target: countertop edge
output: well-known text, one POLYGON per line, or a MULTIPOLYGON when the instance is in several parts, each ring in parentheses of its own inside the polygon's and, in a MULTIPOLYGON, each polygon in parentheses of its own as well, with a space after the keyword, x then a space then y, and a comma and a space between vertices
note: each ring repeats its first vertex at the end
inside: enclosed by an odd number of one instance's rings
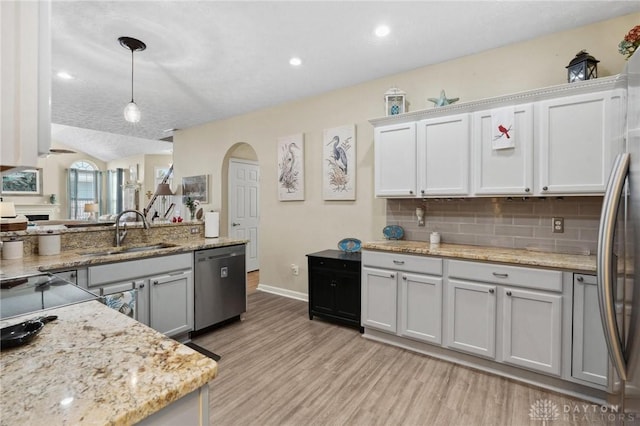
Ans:
POLYGON ((432 245, 426 242, 395 240, 393 241, 377 241, 362 243, 362 250, 440 257, 449 259, 493 262, 511 265, 537 267, 563 270, 580 273, 587 273, 592 274, 596 272, 596 259, 594 255, 565 254, 517 249, 451 244, 432 245))

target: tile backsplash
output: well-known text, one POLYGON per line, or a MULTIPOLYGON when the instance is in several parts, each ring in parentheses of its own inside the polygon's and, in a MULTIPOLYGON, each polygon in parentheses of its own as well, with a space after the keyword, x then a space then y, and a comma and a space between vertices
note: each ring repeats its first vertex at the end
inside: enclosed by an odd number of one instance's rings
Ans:
POLYGON ((525 248, 537 250, 582 254, 595 254, 600 213, 603 197, 555 197, 551 198, 465 198, 458 199, 387 200, 386 215, 388 225, 400 225, 405 229, 405 240, 429 241, 429 234, 434 231, 440 232, 443 243, 478 245, 511 248, 525 248), (552 233, 552 217, 564 217, 564 233, 552 233), (423 208, 425 213, 425 226, 419 226, 415 209, 419 207, 423 208))

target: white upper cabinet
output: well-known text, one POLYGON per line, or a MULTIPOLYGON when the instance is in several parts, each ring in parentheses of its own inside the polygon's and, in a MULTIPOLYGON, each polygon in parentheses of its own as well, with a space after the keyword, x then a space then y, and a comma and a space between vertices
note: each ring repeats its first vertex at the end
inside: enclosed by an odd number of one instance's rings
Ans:
POLYGON ((417 137, 418 179, 418 196, 453 196, 467 195, 469 191, 469 161, 470 123, 469 114, 456 115, 418 121, 417 137))
POLYGON ((36 167, 38 155, 48 154, 50 145, 50 115, 51 62, 50 1, 22 1, 0 2, 0 62, 2 66, 0 73, 0 87, 2 94, 0 101, 0 108, 2 115, 0 121, 0 137, 1 141, 0 164, 4 166, 21 166, 36 167))
POLYGON ((533 141, 534 125, 532 103, 515 106, 514 113, 514 121, 512 137, 515 145, 511 148, 494 149, 494 141, 496 134, 492 125, 492 111, 488 110, 475 113, 473 119, 472 146, 472 162, 474 166, 473 187, 473 192, 478 195, 531 195, 533 191, 533 141))
POLYGON ((621 136, 622 122, 622 103, 625 93, 620 89, 612 91, 598 92, 543 101, 538 103, 536 113, 539 160, 538 175, 536 192, 541 195, 548 194, 599 194, 604 193, 611 166, 615 156, 623 147, 621 136))
POLYGON ((375 128, 375 195, 379 197, 413 197, 416 193, 416 126, 414 122, 380 127, 375 128))
POLYGON ((615 154, 623 151, 626 101, 624 89, 616 88, 625 76, 613 76, 504 96, 381 118, 369 121, 375 126, 375 175, 376 197, 420 197, 507 196, 585 195, 603 195, 615 154), (493 145, 500 133, 493 128, 492 114, 506 107, 513 108, 513 147, 504 148, 493 145))

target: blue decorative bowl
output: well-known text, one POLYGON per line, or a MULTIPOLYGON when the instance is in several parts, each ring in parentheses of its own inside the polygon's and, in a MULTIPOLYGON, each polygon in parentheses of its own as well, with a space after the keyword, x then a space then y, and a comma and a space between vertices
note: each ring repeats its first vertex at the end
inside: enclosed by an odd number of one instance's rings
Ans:
POLYGON ((353 238, 345 238, 338 242, 338 248, 344 252, 356 252, 360 251, 361 247, 361 242, 359 239, 353 238))
POLYGON ((390 226, 386 226, 383 230, 383 234, 386 239, 393 240, 399 240, 403 238, 404 234, 404 229, 401 227, 397 225, 388 225, 390 226))

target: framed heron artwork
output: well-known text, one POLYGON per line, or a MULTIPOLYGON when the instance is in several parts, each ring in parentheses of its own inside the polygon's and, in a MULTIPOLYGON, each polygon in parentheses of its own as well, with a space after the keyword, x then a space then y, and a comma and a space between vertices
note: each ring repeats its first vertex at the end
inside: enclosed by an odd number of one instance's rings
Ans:
POLYGON ((325 129, 323 135, 323 200, 356 200, 356 142, 355 125, 345 125, 340 127, 325 129))
POLYGON ((304 177, 304 135, 302 133, 284 137, 277 138, 278 160, 278 199, 281 201, 297 201, 304 200, 304 190, 305 186, 304 177))

